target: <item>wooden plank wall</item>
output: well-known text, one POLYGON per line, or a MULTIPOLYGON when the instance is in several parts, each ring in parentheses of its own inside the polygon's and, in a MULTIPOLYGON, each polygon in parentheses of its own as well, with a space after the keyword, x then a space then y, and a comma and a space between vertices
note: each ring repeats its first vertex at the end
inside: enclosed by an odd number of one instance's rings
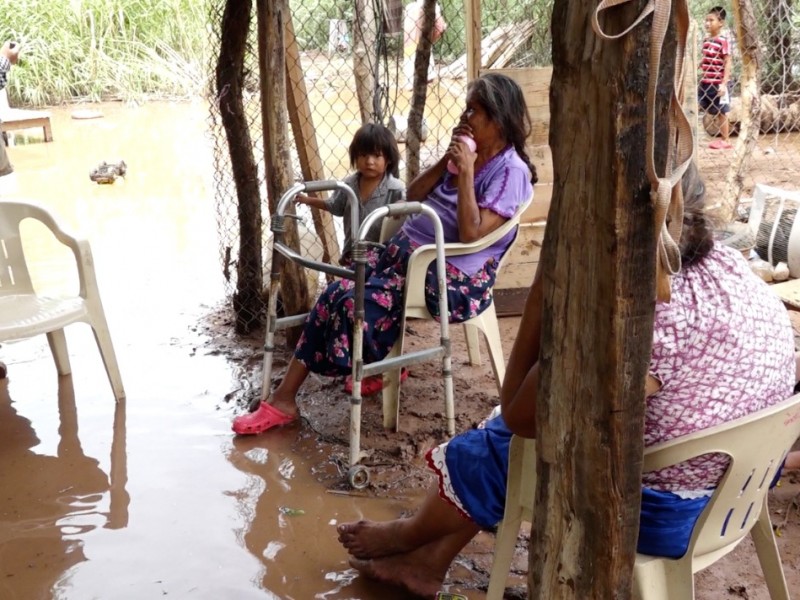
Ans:
POLYGON ((548 143, 549 127, 549 87, 552 75, 552 68, 537 68, 492 70, 507 75, 516 81, 522 88, 533 123, 533 129, 527 148, 529 157, 537 170, 538 182, 534 187, 534 200, 522 218, 517 241, 505 261, 494 288, 496 309, 499 315, 519 315, 537 266, 553 189, 553 173, 551 153, 548 143))

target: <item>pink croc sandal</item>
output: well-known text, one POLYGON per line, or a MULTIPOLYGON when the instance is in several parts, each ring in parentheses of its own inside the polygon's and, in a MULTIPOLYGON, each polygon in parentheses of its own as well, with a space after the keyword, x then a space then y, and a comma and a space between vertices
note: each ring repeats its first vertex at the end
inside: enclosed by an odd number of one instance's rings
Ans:
POLYGON ((298 417, 287 415, 273 406, 265 402, 261 402, 258 409, 254 412, 239 416, 235 418, 232 425, 232 429, 236 434, 243 435, 256 435, 271 429, 287 425, 296 421, 298 417))
MULTIPOLYGON (((362 396, 368 396, 376 394, 383 390, 383 379, 382 374, 378 374, 363 379, 361 383, 362 396)), ((345 381, 344 389, 347 394, 352 394, 353 388, 353 383, 352 376, 348 376, 345 381)), ((402 382, 406 380, 408 376, 408 369, 402 367, 401 372, 400 381, 402 382)))

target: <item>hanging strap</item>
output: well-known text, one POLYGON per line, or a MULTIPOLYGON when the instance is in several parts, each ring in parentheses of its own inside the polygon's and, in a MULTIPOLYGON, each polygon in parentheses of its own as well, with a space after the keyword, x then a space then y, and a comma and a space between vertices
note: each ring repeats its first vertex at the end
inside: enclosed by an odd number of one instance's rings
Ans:
POLYGON ((650 37, 649 75, 647 99, 646 148, 646 171, 651 187, 651 199, 654 209, 654 223, 657 241, 657 300, 669 301, 670 293, 669 276, 676 274, 681 268, 679 243, 683 221, 683 198, 680 182, 693 157, 694 144, 692 128, 682 106, 683 96, 684 59, 689 21, 687 0, 675 0, 678 42, 675 60, 675 72, 669 110, 669 129, 667 158, 663 175, 659 175, 655 166, 655 101, 664 39, 669 23, 672 7, 670 0, 649 0, 635 21, 621 33, 613 35, 605 34, 598 21, 601 12, 632 0, 601 0, 592 18, 592 27, 599 37, 606 40, 616 40, 626 35, 652 13, 653 19, 650 37))

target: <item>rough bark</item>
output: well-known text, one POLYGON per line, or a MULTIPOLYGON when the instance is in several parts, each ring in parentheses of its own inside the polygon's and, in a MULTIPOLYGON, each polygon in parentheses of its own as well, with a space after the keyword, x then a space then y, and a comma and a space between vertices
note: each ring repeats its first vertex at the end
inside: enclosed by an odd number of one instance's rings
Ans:
POLYGON ((262 222, 258 184, 257 167, 252 150, 252 143, 242 100, 242 93, 244 77, 244 58, 246 50, 252 4, 250 0, 228 0, 222 17, 220 53, 216 67, 215 90, 229 151, 233 178, 236 188, 239 225, 239 249, 238 253, 236 290, 233 295, 236 332, 243 334, 259 326, 259 319, 264 307, 262 292, 263 285, 261 240, 262 222))
POLYGON ((416 50, 414 68, 413 89, 409 114, 406 144, 406 179, 409 183, 416 177, 420 170, 420 153, 422 137, 422 128, 427 94, 428 70, 432 48, 431 42, 435 18, 435 12, 436 0, 423 0, 423 15, 419 42, 416 50))
MULTIPOLYGON (((655 232, 645 168, 646 102, 648 76, 649 26, 638 27, 618 42, 603 42, 593 34, 590 23, 596 1, 556 0, 552 20, 554 69, 550 95, 550 140, 554 171, 554 190, 542 255, 545 280, 540 385, 537 403, 538 482, 529 568, 531 599, 629 599, 638 530, 643 442, 644 388, 652 342, 655 289, 655 232)), ((656 165, 662 170, 666 157, 668 84, 674 75, 675 35, 668 32, 657 98, 656 165)), ((614 34, 630 24, 644 3, 632 3, 605 14, 604 29, 614 34)))
POLYGON ((733 15, 742 64, 740 80, 741 96, 739 132, 735 155, 728 168, 725 181, 725 187, 722 198, 723 208, 721 215, 722 222, 729 222, 735 218, 739 200, 744 184, 744 177, 748 164, 758 141, 761 106, 759 91, 759 72, 760 54, 757 33, 757 25, 751 0, 732 0, 733 15))
MULTIPOLYGON (((275 214, 278 201, 283 193, 294 183, 290 152, 291 145, 288 133, 288 121, 285 46, 285 23, 291 16, 287 0, 257 0, 259 59, 261 90, 263 134, 265 153, 267 191, 270 214, 275 214)), ((284 260, 276 253, 272 260, 279 261, 281 278, 280 284, 284 310, 287 315, 301 314, 308 311, 310 304, 304 269, 292 261, 284 260)), ((286 219, 285 243, 297 251, 300 246, 295 219, 286 219)), ((293 346, 298 334, 296 330, 286 337, 288 345, 293 346)), ((295 214, 291 205, 286 214, 295 214)))
POLYGON ((375 108, 375 68, 377 64, 376 45, 376 23, 372 0, 355 0, 355 13, 353 38, 353 54, 355 83, 362 124, 374 121, 373 115, 377 112, 375 108))

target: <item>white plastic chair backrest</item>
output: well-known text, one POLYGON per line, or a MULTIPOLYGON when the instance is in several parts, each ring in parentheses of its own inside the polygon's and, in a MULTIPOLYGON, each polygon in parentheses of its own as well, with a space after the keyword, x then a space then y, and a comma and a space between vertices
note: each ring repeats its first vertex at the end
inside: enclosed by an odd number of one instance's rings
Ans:
MULTIPOLYGON (((405 304, 407 316, 417 316, 407 312, 410 310, 425 310, 425 278, 430 263, 435 260, 436 252, 435 244, 428 244, 419 247, 412 254, 409 260, 405 286, 405 304)), ((449 257, 474 253, 489 247, 513 230, 517 232, 521 217, 533 200, 533 194, 520 205, 514 215, 499 227, 482 238, 473 242, 465 243, 445 243, 445 255, 449 257)), ((501 259, 501 264, 516 239, 516 232, 515 237, 510 243, 501 259)))
POLYGON ((708 554, 735 543, 748 533, 757 520, 770 485, 786 455, 800 434, 800 393, 785 401, 739 419, 646 448, 643 470, 649 472, 669 466, 709 453, 721 453, 730 456, 731 464, 696 524, 687 552, 696 557, 708 554))
POLYGON ((25 259, 20 230, 20 222, 28 217, 40 218, 38 207, 23 203, 2 201, 0 205, 0 295, 22 294, 33 293, 33 287, 25 259))

